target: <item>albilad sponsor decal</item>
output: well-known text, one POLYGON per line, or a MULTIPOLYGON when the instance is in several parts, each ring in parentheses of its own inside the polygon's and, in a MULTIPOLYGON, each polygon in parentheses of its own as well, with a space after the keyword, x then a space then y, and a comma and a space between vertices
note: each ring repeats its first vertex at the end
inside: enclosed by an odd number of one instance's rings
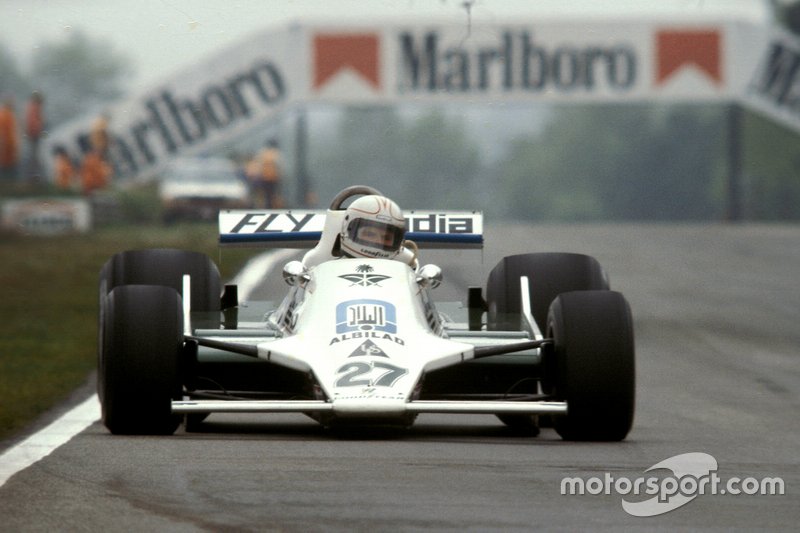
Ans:
POLYGON ((355 299, 339 303, 336 308, 336 330, 337 336, 331 339, 329 345, 350 340, 382 339, 401 345, 405 344, 404 340, 396 335, 397 331, 397 315, 395 306, 389 302, 373 299, 355 299))
POLYGON ((336 308, 336 332, 340 334, 352 332, 372 332, 397 333, 396 315, 396 308, 392 303, 381 300, 371 299, 358 299, 340 302, 336 308))
POLYGON ((391 334, 372 331, 354 331, 356 332, 342 334, 332 338, 329 343, 329 346, 341 342, 353 340, 370 339, 380 339, 392 342, 398 345, 405 345, 405 340, 398 336, 391 334))

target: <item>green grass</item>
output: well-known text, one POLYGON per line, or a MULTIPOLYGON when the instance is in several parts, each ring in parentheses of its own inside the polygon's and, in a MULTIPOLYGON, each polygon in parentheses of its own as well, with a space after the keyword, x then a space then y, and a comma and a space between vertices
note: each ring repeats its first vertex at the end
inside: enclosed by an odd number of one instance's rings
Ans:
POLYGON ((88 234, 53 237, 28 237, 0 234, 0 393, 0 440, 11 436, 84 383, 96 365, 97 327, 97 287, 99 270, 112 254, 122 250, 158 247, 167 247, 198 251, 208 254, 219 266, 224 280, 229 279, 253 251, 225 251, 222 262, 217 245, 217 227, 213 224, 188 224, 169 228, 156 226, 118 227, 98 230, 88 234))

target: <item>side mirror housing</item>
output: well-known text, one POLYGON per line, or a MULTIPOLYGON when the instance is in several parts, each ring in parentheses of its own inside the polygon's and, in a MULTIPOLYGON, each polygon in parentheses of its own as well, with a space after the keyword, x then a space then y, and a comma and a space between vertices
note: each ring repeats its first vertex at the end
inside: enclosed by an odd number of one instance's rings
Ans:
POLYGON ((291 261, 284 266, 283 271, 283 278, 286 283, 291 286, 304 286, 311 279, 306 266, 300 261, 291 261))
POLYGON ((442 283, 443 275, 441 268, 436 265, 428 264, 420 268, 416 276, 416 280, 420 287, 434 289, 436 288, 442 283))

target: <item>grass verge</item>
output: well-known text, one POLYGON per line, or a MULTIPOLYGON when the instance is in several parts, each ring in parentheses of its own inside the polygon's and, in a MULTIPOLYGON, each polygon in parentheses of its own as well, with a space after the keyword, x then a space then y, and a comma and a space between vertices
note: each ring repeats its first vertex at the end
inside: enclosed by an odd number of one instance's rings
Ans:
POLYGON ((188 224, 167 228, 156 226, 119 227, 97 230, 89 234, 52 237, 28 237, 0 234, 0 284, 3 302, 0 306, 0 440, 8 438, 84 383, 96 364, 97 328, 97 287, 99 270, 112 254, 129 249, 168 247, 198 251, 208 254, 219 266, 223 280, 230 279, 246 259, 253 254, 253 250, 234 250, 221 256, 217 246, 217 227, 213 224, 188 224))

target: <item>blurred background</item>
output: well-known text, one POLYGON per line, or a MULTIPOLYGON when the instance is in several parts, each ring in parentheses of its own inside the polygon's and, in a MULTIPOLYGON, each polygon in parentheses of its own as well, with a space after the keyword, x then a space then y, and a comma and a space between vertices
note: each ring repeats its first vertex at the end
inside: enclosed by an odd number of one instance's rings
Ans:
MULTIPOLYGON (((311 103, 301 109, 288 108, 247 134, 199 155, 231 159, 247 181, 247 165, 263 165, 260 153, 269 138, 280 150, 281 197, 269 204, 275 207, 324 207, 337 190, 355 183, 373 184, 406 208, 471 208, 483 210, 488 219, 542 221, 651 220, 655 221, 792 220, 800 219, 800 144, 797 133, 766 116, 743 109, 737 117, 735 197, 731 197, 730 105, 721 102, 623 103, 481 101, 444 101, 372 105, 311 103)), ((463 25, 465 35, 482 24, 505 20, 531 20, 554 15, 577 24, 595 19, 704 20, 734 15, 791 32, 800 31, 800 2, 788 0, 531 1, 497 0, 404 0, 373 2, 329 0, 203 2, 143 0, 134 7, 123 0, 86 1, 0 0, 0 95, 15 109, 18 152, 15 168, 4 172, 0 192, 6 199, 46 194, 93 198, 100 223, 119 212, 134 221, 172 221, 163 213, 175 206, 156 183, 171 179, 163 169, 152 183, 133 186, 108 161, 82 161, 72 152, 58 167, 57 153, 37 153, 49 134, 76 120, 91 121, 102 138, 104 114, 114 105, 169 78, 265 29, 343 16, 366 21, 395 21, 423 26, 432 19, 463 25), (40 96, 39 130, 30 131, 30 101, 40 96)), ((254 189, 251 199, 254 206, 267 202, 254 189)))

